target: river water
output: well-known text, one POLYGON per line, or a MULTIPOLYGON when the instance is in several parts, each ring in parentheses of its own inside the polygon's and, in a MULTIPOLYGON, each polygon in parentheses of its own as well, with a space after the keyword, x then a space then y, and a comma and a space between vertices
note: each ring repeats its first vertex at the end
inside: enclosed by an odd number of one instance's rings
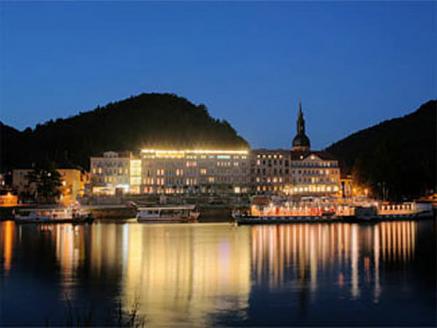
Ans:
POLYGON ((17 225, 13 222, 0 222, 0 325, 64 325, 79 318, 88 317, 93 324, 108 324, 108 317, 116 317, 120 307, 122 313, 134 312, 148 326, 207 326, 216 325, 233 326, 306 325, 363 326, 436 325, 436 220, 389 222, 367 225, 341 223, 331 224, 307 224, 247 226, 238 227, 226 224, 149 225, 134 223, 108 223, 98 222, 91 225, 17 225))

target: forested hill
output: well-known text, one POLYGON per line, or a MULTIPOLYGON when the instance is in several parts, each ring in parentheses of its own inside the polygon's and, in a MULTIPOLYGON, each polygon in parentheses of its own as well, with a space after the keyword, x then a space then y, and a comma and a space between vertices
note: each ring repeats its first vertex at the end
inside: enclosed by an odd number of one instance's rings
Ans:
POLYGON ((51 120, 43 124, 39 124, 33 129, 28 128, 21 132, 1 124, 1 159, 2 171, 12 167, 29 165, 33 162, 51 160, 59 163, 69 162, 87 168, 89 164, 89 157, 108 150, 131 150, 135 151, 142 147, 183 148, 204 148, 239 149, 248 147, 247 142, 239 136, 230 124, 226 121, 212 118, 204 105, 195 105, 186 99, 172 94, 159 94, 153 93, 134 96, 124 100, 108 104, 66 119, 51 120))
POLYGON ((433 100, 423 104, 419 109, 412 113, 403 117, 385 121, 379 124, 353 134, 329 146, 326 150, 339 158, 342 165, 346 172, 353 173, 354 177, 360 182, 371 186, 374 191, 380 193, 383 185, 388 189, 388 197, 394 199, 419 196, 426 192, 436 188, 436 155, 437 149, 436 144, 437 134, 437 101, 433 100))

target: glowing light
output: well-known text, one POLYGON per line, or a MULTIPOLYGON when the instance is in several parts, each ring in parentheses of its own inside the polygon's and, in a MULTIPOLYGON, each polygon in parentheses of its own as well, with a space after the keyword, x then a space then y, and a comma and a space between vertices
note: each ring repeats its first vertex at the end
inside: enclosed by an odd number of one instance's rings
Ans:
POLYGON ((176 155, 177 154, 184 155, 188 153, 197 154, 219 154, 244 155, 248 155, 250 151, 246 150, 204 150, 200 149, 186 150, 174 150, 154 149, 142 149, 141 152, 144 153, 154 153, 158 155, 172 154, 176 155))

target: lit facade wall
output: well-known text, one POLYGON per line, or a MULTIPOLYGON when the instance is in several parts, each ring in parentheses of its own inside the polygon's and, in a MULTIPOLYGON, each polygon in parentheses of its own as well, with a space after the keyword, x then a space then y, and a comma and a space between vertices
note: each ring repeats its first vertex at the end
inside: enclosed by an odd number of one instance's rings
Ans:
POLYGON ((94 194, 99 194, 114 195, 118 189, 124 192, 130 192, 131 177, 130 174, 132 154, 130 153, 119 153, 110 151, 111 152, 104 152, 102 157, 91 157, 90 160, 92 192, 94 194))
POLYGON ((321 158, 312 154, 301 160, 294 160, 291 162, 292 166, 292 172, 291 170, 292 178, 291 185, 287 188, 286 193, 290 194, 313 195, 313 194, 320 195, 336 195, 340 193, 340 169, 336 160, 326 160, 321 158))
POLYGON ((290 169, 290 160, 289 151, 283 150, 253 150, 251 154, 251 183, 254 191, 259 193, 266 192, 282 192, 285 186, 290 184, 291 180, 290 169))
POLYGON ((85 183, 87 182, 86 174, 82 173, 80 169, 57 169, 61 177, 61 201, 66 204, 70 204, 76 201, 79 196, 83 196, 85 187, 85 183))
POLYGON ((253 191, 257 193, 282 193, 290 195, 305 196, 337 195, 340 191, 340 170, 337 161, 331 158, 326 158, 322 152, 309 152, 303 153, 285 150, 267 150, 261 149, 252 151, 251 160, 251 182, 253 187, 253 191))
POLYGON ((194 193, 243 193, 249 191, 249 152, 246 150, 235 151, 217 150, 164 150, 144 149, 141 151, 142 171, 142 192, 147 193, 160 193, 171 194, 194 193))
POLYGON ((141 172, 142 164, 140 159, 131 159, 130 162, 130 192, 133 193, 137 194, 141 192, 141 172))

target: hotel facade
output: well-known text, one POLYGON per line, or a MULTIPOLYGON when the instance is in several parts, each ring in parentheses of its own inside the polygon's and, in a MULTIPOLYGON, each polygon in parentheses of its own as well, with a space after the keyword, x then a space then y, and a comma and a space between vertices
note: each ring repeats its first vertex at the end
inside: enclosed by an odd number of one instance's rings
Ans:
POLYGON ((113 152, 104 153, 102 157, 91 157, 91 166, 92 182, 98 184, 92 187, 93 194, 102 194, 111 195, 116 194, 119 190, 125 193, 140 194, 173 194, 222 193, 249 193, 249 150, 180 150, 142 149, 138 156, 118 154, 113 152))
POLYGON ((91 157, 92 194, 100 194, 113 195, 119 192, 135 194, 233 194, 245 193, 268 194, 283 194, 291 196, 337 196, 340 192, 340 172, 338 161, 326 152, 310 150, 310 141, 305 132, 305 123, 301 104, 299 105, 297 124, 297 132, 290 149, 265 149, 243 150, 193 149, 189 150, 171 149, 143 149, 136 155, 128 153, 105 152, 102 157, 91 157))

